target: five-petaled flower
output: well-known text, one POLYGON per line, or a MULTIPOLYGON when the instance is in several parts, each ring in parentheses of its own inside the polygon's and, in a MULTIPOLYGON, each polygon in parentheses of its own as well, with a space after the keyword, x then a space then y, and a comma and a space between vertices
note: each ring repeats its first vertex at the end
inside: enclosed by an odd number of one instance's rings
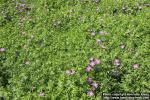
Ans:
POLYGON ((5 52, 7 50, 4 48, 0 48, 0 52, 5 52))
POLYGON ((139 64, 134 64, 133 67, 135 69, 139 68, 139 64))
POLYGON ((114 61, 114 65, 119 66, 120 64, 120 60, 119 59, 115 59, 114 61))
POLYGON ((95 59, 94 62, 96 65, 101 63, 99 59, 95 59))
POLYGON ((91 85, 92 85, 92 87, 96 89, 97 87, 98 89, 98 83, 94 81, 91 85))
POLYGON ((90 72, 92 69, 92 67, 91 66, 87 66, 86 68, 86 72, 90 72))
POLYGON ((94 61, 91 61, 90 64, 91 67, 94 67, 96 65, 94 61))
POLYGON ((94 92, 91 90, 90 89, 87 93, 88 96, 94 96, 94 92))
POLYGON ((88 83, 92 83, 93 79, 92 81, 92 78, 89 77, 86 79, 88 83))

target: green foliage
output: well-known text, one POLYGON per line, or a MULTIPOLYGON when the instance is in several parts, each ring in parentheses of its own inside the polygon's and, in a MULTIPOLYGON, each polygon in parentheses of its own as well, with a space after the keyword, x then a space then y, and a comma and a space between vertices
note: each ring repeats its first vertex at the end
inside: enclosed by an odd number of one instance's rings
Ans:
POLYGON ((149 72, 150 58, 149 54, 150 50, 150 14, 149 12, 150 8, 144 4, 150 4, 149 0, 100 0, 99 3, 94 0, 0 0, 0 48, 4 48, 7 50, 0 53, 0 97, 3 97, 7 99, 26 100, 46 100, 80 100, 78 99, 85 100, 87 99, 92 100, 99 99, 102 92, 112 92, 116 91, 125 92, 150 92, 150 87, 149 72), (86 81, 86 77, 91 77, 100 84, 93 97, 88 97, 87 92, 90 88, 86 81), (85 70, 91 57, 98 58, 101 60, 101 64, 97 65, 92 72, 88 73, 85 70), (121 67, 117 67, 112 63, 116 57, 120 59, 121 63, 121 67), (65 71, 69 69, 75 69, 75 75, 67 75, 65 71), (107 48, 103 48, 96 43, 96 39, 100 39, 107 48), (96 34, 95 36, 91 36, 89 30, 93 30, 96 34), (135 70, 132 66, 135 64, 139 64, 139 68, 135 70), (109 33, 104 35, 98 33, 101 31, 109 33), (119 48, 121 44, 125 45, 124 49, 119 48), (44 93, 44 96, 39 97, 40 93, 44 93))

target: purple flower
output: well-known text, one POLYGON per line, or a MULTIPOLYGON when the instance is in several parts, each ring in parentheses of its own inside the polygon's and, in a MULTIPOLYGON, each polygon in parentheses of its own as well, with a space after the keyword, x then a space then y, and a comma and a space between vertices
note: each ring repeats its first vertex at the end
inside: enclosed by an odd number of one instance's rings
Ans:
POLYGON ((92 67, 91 66, 87 66, 86 68, 86 72, 90 72, 92 69, 92 67))
POLYGON ((120 64, 120 60, 119 59, 115 59, 114 61, 114 65, 119 66, 120 64))
POLYGON ((139 68, 139 64, 134 64, 133 67, 135 69, 139 68))
POLYGON ((94 62, 96 64, 100 64, 101 63, 99 59, 95 59, 94 62))
POLYGON ((95 93, 91 90, 90 89, 87 93, 88 96, 93 96, 94 94, 95 93))
POLYGON ((90 77, 86 79, 88 83, 91 83, 92 81, 92 77, 91 79, 90 77))
POLYGON ((96 82, 94 82, 90 85, 94 86, 92 87, 96 89, 97 87, 98 89, 98 83, 96 82))
POLYGON ((71 75, 75 74, 75 70, 73 69, 69 69, 71 70, 66 70, 66 74, 71 75))
POLYGON ((91 61, 90 64, 91 67, 94 67, 96 65, 94 61, 91 61))
POLYGON ((0 52, 5 52, 7 50, 4 48, 0 48, 0 52))

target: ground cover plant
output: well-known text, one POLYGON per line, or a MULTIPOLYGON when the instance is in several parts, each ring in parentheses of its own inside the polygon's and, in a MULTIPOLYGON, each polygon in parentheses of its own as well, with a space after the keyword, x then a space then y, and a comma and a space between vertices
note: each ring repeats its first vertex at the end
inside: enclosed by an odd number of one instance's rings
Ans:
POLYGON ((0 0, 0 98, 8 100, 63 100, 100 100, 102 92, 110 93, 113 92, 150 92, 150 49, 150 0, 0 0))

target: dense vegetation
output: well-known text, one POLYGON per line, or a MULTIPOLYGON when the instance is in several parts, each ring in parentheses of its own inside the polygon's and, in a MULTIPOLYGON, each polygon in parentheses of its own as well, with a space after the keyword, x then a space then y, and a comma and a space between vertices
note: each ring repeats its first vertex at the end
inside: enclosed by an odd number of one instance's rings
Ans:
POLYGON ((84 100, 88 99, 99 100, 102 92, 150 92, 150 54, 150 0, 0 0, 0 95, 1 99, 29 100, 27 99, 35 100, 39 99, 56 100, 84 100))

